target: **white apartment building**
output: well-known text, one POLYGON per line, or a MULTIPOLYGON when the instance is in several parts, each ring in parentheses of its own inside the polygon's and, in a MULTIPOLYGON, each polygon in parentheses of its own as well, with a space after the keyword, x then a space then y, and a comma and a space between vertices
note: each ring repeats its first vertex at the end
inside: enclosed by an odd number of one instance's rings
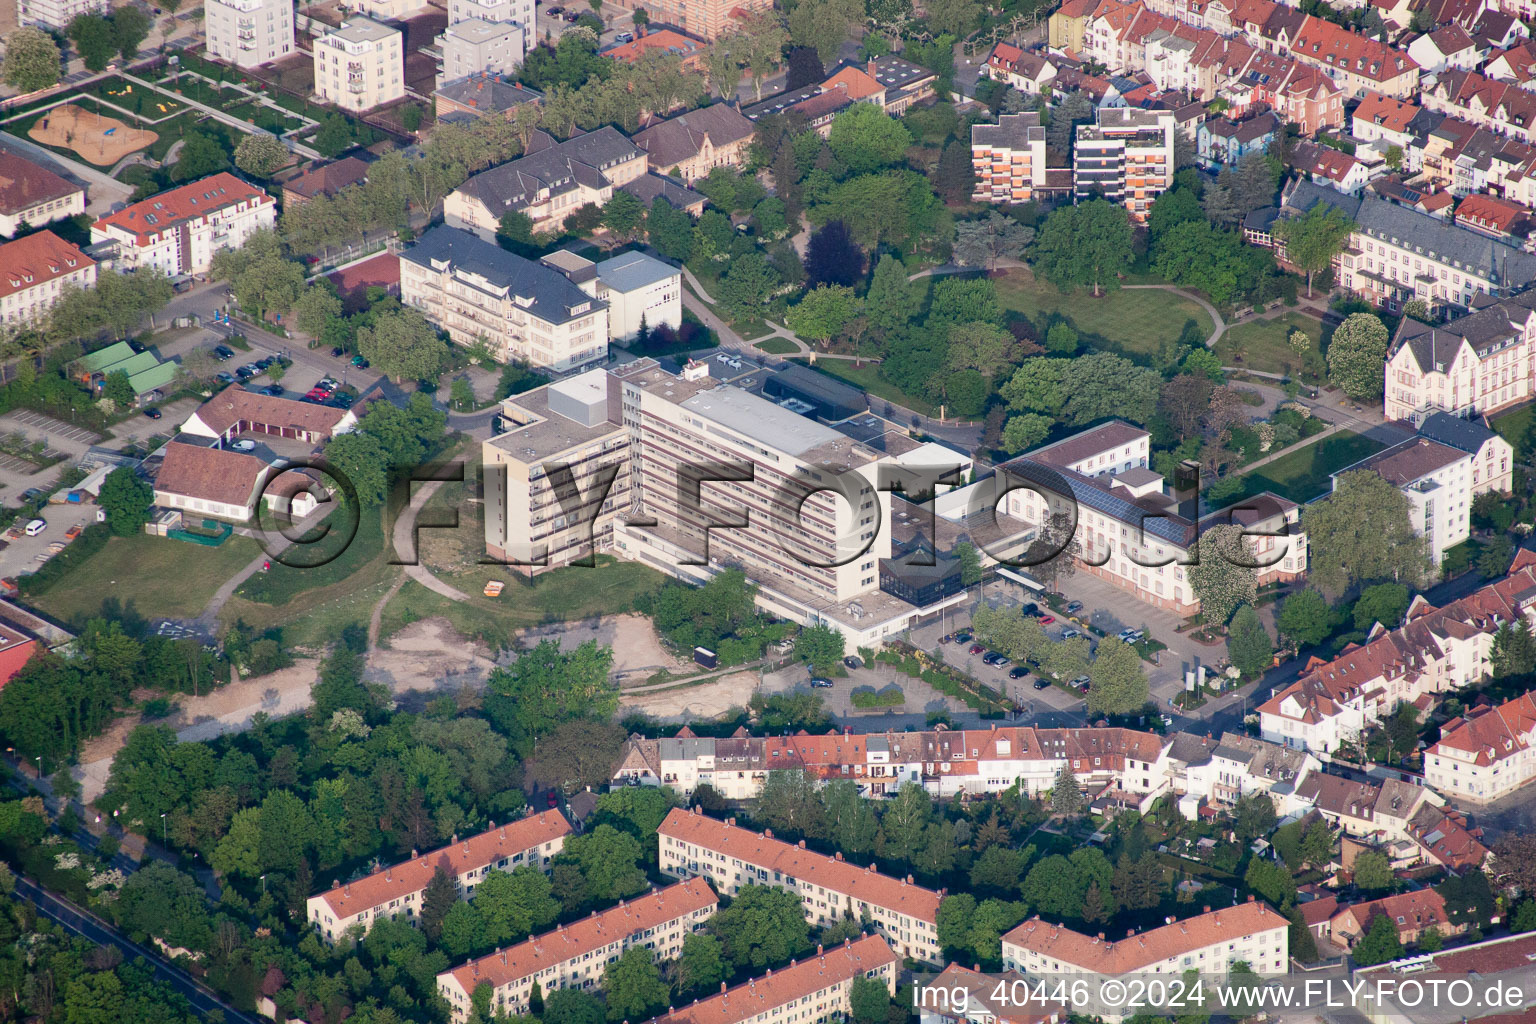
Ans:
POLYGON ((596 264, 596 297, 609 305, 609 339, 620 344, 636 340, 643 323, 649 331, 662 326, 678 329, 682 324, 681 269, 641 252, 629 252, 596 264))
POLYGON ((562 813, 552 809, 492 828, 476 835, 454 840, 444 847, 400 863, 307 899, 307 919, 324 941, 334 944, 355 926, 365 933, 380 918, 403 916, 414 925, 419 915, 424 891, 439 867, 456 881, 461 899, 472 898, 477 883, 493 870, 510 873, 525 864, 547 872, 549 863, 563 848, 565 839, 574 832, 562 813))
POLYGON ((156 195, 97 220, 91 227, 91 243, 117 242, 116 265, 124 270, 151 267, 171 276, 207 274, 215 252, 240 248, 254 231, 274 228, 277 207, 273 196, 225 171, 156 195))
POLYGON ((66 288, 88 288, 96 283, 98 265, 76 247, 47 229, 17 240, 0 244, 0 322, 9 327, 38 321, 46 316, 66 288))
POLYGON ((1476 803, 1483 803, 1498 799, 1530 783, 1536 776, 1536 692, 1528 692, 1500 705, 1479 707, 1443 726, 1440 739, 1425 751, 1425 783, 1451 798, 1476 803))
POLYGON ((205 24, 208 53, 215 58, 246 68, 258 66, 295 53, 294 7, 290 0, 205 0, 205 24))
POLYGON ((482 72, 497 76, 510 73, 521 65, 526 55, 527 43, 526 32, 522 25, 509 22, 495 22, 475 18, 451 23, 435 40, 433 45, 439 64, 436 82, 437 89, 456 79, 482 72))
POLYGON ((1488 415, 1536 397, 1536 292, 1526 291, 1504 299, 1482 302, 1474 312, 1435 327, 1404 317, 1391 346, 1385 366, 1384 412, 1387 418, 1420 423, 1437 411, 1459 416, 1488 415))
POLYGON ((1074 503, 1077 515, 1074 538, 1078 547, 1079 567, 1129 591, 1140 600, 1187 615, 1198 610, 1198 601, 1186 578, 1185 567, 1200 555, 1199 539, 1210 527, 1231 523, 1235 517, 1249 534, 1246 542, 1259 565, 1259 584, 1294 579, 1305 572, 1307 562, 1305 536, 1299 533, 1299 509, 1295 504, 1268 492, 1245 503, 1236 511, 1221 510, 1195 520, 1193 493, 1167 494, 1162 476, 1148 469, 1150 433, 1117 419, 1036 450, 1001 466, 995 487, 1007 516, 1028 527, 1015 553, 1021 552, 1054 515, 1074 503))
POLYGON ((1358 738, 1367 727, 1385 718, 1403 701, 1417 702, 1426 695, 1454 691, 1481 681, 1490 673, 1489 649, 1501 624, 1536 620, 1531 606, 1536 605, 1536 553, 1518 551, 1509 575, 1439 609, 1419 597, 1410 605, 1404 626, 1374 634, 1365 644, 1348 647, 1333 660, 1316 666, 1258 708, 1263 739, 1325 755, 1358 738))
POLYGON ((817 929, 848 918, 867 920, 901 957, 937 963, 941 956, 935 920, 942 897, 939 893, 877 872, 873 866, 860 868, 842 859, 841 854, 830 857, 774 839, 770 833, 758 833, 735 826, 734 819, 721 822, 697 812, 674 808, 659 827, 660 872, 677 878, 708 878, 720 893, 730 896, 749 884, 787 889, 800 895, 807 920, 817 929))
POLYGON ((1075 133, 1073 153, 1073 187, 1079 201, 1100 197, 1125 208, 1136 220, 1143 220, 1156 197, 1172 186, 1176 165, 1174 149, 1176 118, 1172 111, 1101 107, 1096 112, 1097 124, 1078 126, 1075 133))
POLYGON ((475 19, 491 22, 508 22, 526 26, 533 26, 535 17, 533 0, 449 0, 448 11, 450 24, 475 19))
POLYGON ((0 235, 13 236, 24 227, 37 228, 54 221, 85 213, 85 189, 65 179, 46 168, 11 152, 0 152, 0 235))
MULTIPOLYGON (((1250 896, 1248 903, 1213 911, 1115 939, 1085 935, 1040 919, 1037 915, 1003 936, 1001 949, 1004 968, 1049 984, 1072 976, 1181 975, 1186 971, 1224 975, 1234 963, 1243 962, 1262 977, 1288 974, 1288 919, 1250 896)), ((1115 1022, 1127 1016, 1122 1007, 1103 1007, 1105 1020, 1115 1022)))
POLYGON ((647 893, 609 909, 469 962, 436 976, 438 991, 449 1004, 453 1022, 461 1024, 470 1018, 472 994, 481 983, 492 986, 491 1012, 508 1015, 528 1013, 533 985, 537 984, 544 995, 565 988, 591 989, 597 987, 607 966, 638 945, 653 950, 658 960, 676 958, 686 937, 700 930, 719 905, 717 895, 703 879, 691 879, 647 893))
POLYGON ((1512 487, 1513 447, 1501 435, 1490 429, 1481 417, 1458 417, 1441 411, 1427 416, 1419 426, 1419 435, 1467 453, 1471 456, 1471 494, 1473 498, 1486 492, 1510 493, 1512 487))
POLYGON ((1399 443, 1331 475, 1333 489, 1338 490, 1340 478, 1345 474, 1364 470, 1376 473, 1403 493, 1410 505, 1410 520, 1415 532, 1427 539, 1432 566, 1439 567, 1449 549, 1469 538, 1472 491, 1472 454, 1421 436, 1399 443))
POLYGON ((314 38, 313 49, 315 94, 319 102, 331 104, 352 112, 366 111, 402 98, 405 94, 403 75, 403 32, 366 16, 355 16, 314 38))
POLYGON ((33 25, 62 33, 77 16, 92 14, 106 15, 112 9, 109 0, 17 0, 17 18, 19 27, 33 25))
POLYGON ((972 163, 976 178, 972 201, 1010 204, 1030 202, 1046 184, 1046 141, 1038 112, 1001 115, 997 124, 975 124, 971 130, 972 163))
POLYGON ((710 997, 657 1017, 653 1024, 819 1024, 851 1017, 851 992, 856 977, 880 981, 894 995, 901 960, 880 936, 865 936, 829 949, 817 948, 815 955, 764 975, 710 997))
POLYGON ((609 346, 608 307, 552 267, 511 254, 469 232, 442 225, 432 228, 401 254, 401 299, 447 332, 455 343, 466 346, 482 340, 490 343, 498 362, 522 360, 536 367, 566 371, 605 358, 609 346))

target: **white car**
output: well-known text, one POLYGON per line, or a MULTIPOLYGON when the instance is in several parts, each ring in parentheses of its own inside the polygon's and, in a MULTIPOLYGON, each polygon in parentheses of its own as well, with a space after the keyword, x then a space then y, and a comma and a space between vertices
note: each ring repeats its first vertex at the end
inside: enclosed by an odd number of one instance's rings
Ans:
POLYGON ((237 452, 249 452, 254 450, 256 446, 255 442, 249 439, 240 439, 230 443, 230 449, 237 452))
POLYGON ((1069 640, 1083 635, 1080 630, 1073 628, 1067 628, 1062 631, 1061 636, 1062 640, 1069 640))

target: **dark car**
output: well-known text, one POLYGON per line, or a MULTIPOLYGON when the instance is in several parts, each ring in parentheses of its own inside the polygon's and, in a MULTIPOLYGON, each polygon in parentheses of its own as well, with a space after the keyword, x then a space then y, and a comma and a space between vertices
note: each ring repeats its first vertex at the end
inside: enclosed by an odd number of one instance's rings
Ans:
POLYGON ((1038 615, 1038 605, 1033 602, 1026 602, 1020 607, 1021 615, 1032 617, 1038 615))
POLYGON ((254 362, 253 365, 261 370, 266 370, 277 361, 277 356, 267 356, 254 362))
POLYGON ((1052 684, 1047 680, 1037 678, 1033 685, 1036 690, 1042 690, 1047 688, 1052 684))
POLYGON ((848 656, 843 659, 843 664, 850 669, 857 669, 862 668, 863 664, 859 658, 854 656, 848 656))
POLYGON ((980 644, 972 644, 969 649, 969 654, 974 655, 985 653, 985 648, 980 644))
POLYGON ((235 353, 233 349, 223 345, 219 345, 212 350, 217 360, 224 361, 234 357, 235 353))
POLYGON ((352 357, 351 364, 355 367, 365 369, 369 368, 370 362, 360 354, 352 357))
POLYGON ((242 381, 247 380, 257 375, 258 371, 248 365, 244 365, 235 370, 235 376, 242 381))
POLYGON ((1065 609, 1068 614, 1074 615, 1081 611, 1084 607, 1082 602, 1074 600, 1067 603, 1065 609))
POLYGON ((284 389, 279 385, 273 384, 260 389, 260 393, 269 397, 281 397, 284 393, 284 389))
POLYGON ((982 659, 985 664, 992 665, 996 665, 1005 657, 997 652, 989 651, 982 659))
POLYGON ((580 14, 574 11, 564 13, 563 17, 566 22, 573 23, 579 20, 580 14))
POLYGON ((1028 670, 1022 666, 1017 666, 1009 670, 1008 677, 1011 679, 1021 679, 1028 675, 1028 670))
POLYGON ((346 349, 337 345, 331 351, 331 355, 336 358, 340 358, 346 354, 346 349))
POLYGON ((216 380, 223 384, 232 384, 235 382, 235 378, 227 372, 219 372, 216 376, 216 380))
POLYGON ((970 643, 973 635, 968 632, 962 631, 956 633, 954 636, 954 641, 958 643, 965 644, 970 643))
POLYGON ((147 408, 142 411, 144 416, 153 420, 159 420, 162 416, 162 412, 157 408, 147 408))
POLYGON ((830 679, 815 677, 810 680, 810 685, 814 688, 832 688, 833 684, 830 679))
POLYGON ((334 394, 324 400, 322 404, 335 408, 346 409, 351 407, 353 403, 353 399, 351 396, 342 394, 334 394))

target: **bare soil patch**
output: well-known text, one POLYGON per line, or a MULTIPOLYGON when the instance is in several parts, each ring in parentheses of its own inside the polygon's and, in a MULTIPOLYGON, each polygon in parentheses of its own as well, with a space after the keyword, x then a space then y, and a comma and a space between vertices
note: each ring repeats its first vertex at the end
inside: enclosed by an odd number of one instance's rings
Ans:
POLYGON ((66 104, 55 108, 35 123, 28 133, 31 138, 46 145, 72 149, 84 159, 96 165, 109 166, 126 156, 151 145, 159 139, 154 131, 130 127, 122 120, 87 111, 73 104, 66 104))

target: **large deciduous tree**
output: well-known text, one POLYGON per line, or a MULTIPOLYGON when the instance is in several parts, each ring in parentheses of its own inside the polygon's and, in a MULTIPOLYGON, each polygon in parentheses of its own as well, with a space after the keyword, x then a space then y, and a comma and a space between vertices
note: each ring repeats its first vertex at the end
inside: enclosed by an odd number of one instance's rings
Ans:
POLYGON ((1318 203, 1300 217, 1278 221, 1274 226, 1274 236, 1284 247, 1288 261, 1307 274, 1309 298, 1312 293, 1312 283, 1314 275, 1328 269, 1332 260, 1342 249, 1355 225, 1353 221, 1341 211, 1326 204, 1318 203))
POLYGON ((373 327, 360 329, 357 334, 359 351, 373 365, 399 382, 433 376, 438 372, 447 353, 447 347, 439 337, 436 329, 414 310, 406 309, 379 316, 373 327))
POLYGON ((1117 275, 1129 268, 1133 255, 1133 232, 1125 209, 1103 200, 1092 200, 1080 205, 1060 207, 1047 218, 1034 244, 1033 255, 1036 268, 1053 281, 1064 286, 1074 284, 1091 286, 1094 296, 1100 295, 1104 289, 1118 287, 1117 275))
POLYGON ((1427 543, 1413 528, 1408 500, 1398 489, 1371 470, 1355 470, 1337 477, 1334 491, 1327 497, 1303 508, 1301 526, 1308 539, 1308 569, 1311 580, 1325 593, 1339 596, 1355 582, 1390 581, 1414 584, 1424 581, 1431 569, 1427 543))
POLYGON ((1337 328, 1330 339, 1326 355, 1330 380, 1354 400, 1367 400, 1381 397, 1384 388, 1385 360, 1389 339, 1385 325, 1375 315, 1367 313, 1353 313, 1337 328))
POLYGON ((1273 642, 1252 605, 1244 604, 1235 612, 1229 627, 1228 648, 1232 662, 1245 676, 1254 677, 1260 675, 1272 662, 1274 653, 1273 642))
POLYGON ((12 31, 5 39, 5 55, 0 67, 0 77, 9 85, 24 93, 45 89, 57 83, 61 76, 61 52, 51 36, 37 28, 29 26, 12 31))
POLYGON ((1134 648, 1116 637, 1108 637, 1099 643, 1096 656, 1089 669, 1090 687, 1087 700, 1089 712, 1111 714, 1129 714, 1141 708, 1149 698, 1149 685, 1140 657, 1134 648))
POLYGON ((1185 567, 1185 576, 1201 606, 1201 613, 1206 623, 1218 626, 1224 625, 1239 605, 1252 602, 1256 595, 1257 573, 1241 527, 1231 524, 1222 524, 1210 528, 1200 537, 1199 559, 1185 567))
POLYGON ((868 103, 856 103, 833 118, 828 141, 832 153, 855 173, 867 173, 900 162, 913 141, 910 133, 900 121, 888 115, 880 105, 868 103))
POLYGON ((243 171, 254 176, 268 178, 284 165, 289 157, 288 151, 276 137, 263 133, 246 135, 235 149, 234 164, 243 171))

